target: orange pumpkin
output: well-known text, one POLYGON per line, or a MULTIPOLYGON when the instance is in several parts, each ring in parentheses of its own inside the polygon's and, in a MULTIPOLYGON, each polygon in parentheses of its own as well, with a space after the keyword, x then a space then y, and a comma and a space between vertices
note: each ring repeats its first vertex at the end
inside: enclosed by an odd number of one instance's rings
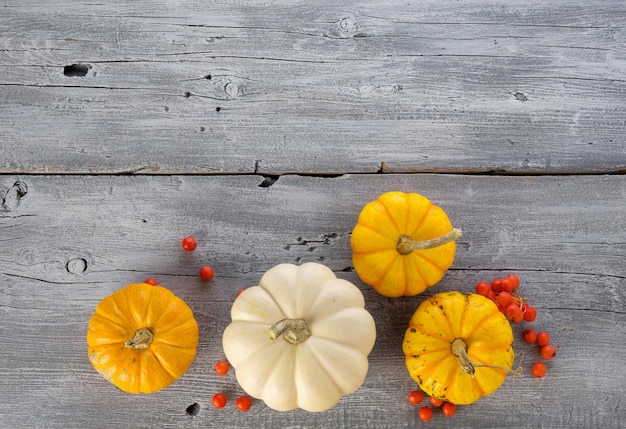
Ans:
POLYGON ((513 336, 511 325, 492 300, 477 294, 465 294, 458 292, 445 292, 434 295, 421 303, 410 320, 408 328, 405 333, 403 348, 409 373, 425 393, 432 397, 456 404, 469 404, 492 393, 501 386, 510 371, 514 361, 513 336))
POLYGON ((131 393, 153 393, 166 387, 185 373, 194 359, 199 338, 198 327, 191 310, 184 301, 164 287, 142 283, 128 285, 102 300, 97 306, 89 322, 87 337, 89 359, 96 370, 106 379, 122 390, 131 393))
POLYGON ((355 270, 361 279, 383 295, 391 297, 416 295, 439 282, 448 268, 452 265, 456 249, 455 240, 461 236, 461 230, 453 228, 448 216, 440 207, 434 205, 424 196, 414 193, 396 192, 383 193, 378 199, 367 204, 362 210, 351 236, 352 259, 355 270))

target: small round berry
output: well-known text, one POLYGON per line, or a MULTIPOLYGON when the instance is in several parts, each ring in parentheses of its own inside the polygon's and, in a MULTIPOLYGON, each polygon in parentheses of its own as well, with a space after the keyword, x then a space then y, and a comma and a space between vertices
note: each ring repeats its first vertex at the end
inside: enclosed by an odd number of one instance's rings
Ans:
POLYGON ((449 417, 453 417, 456 412, 456 406, 449 402, 447 402, 443 404, 442 409, 444 416, 449 417))
POLYGON ((491 286, 492 290, 496 293, 500 293, 502 290, 502 279, 498 278, 497 278, 492 281, 491 286))
POLYGON ((520 280, 518 276, 514 274, 510 274, 506 277, 512 282, 513 286, 513 290, 516 290, 520 285, 520 280))
POLYGON ((548 333, 543 331, 537 334, 537 340, 536 342, 539 347, 547 346, 550 342, 550 337, 548 333))
POLYGON ((501 284, 501 290, 507 292, 512 292, 514 289, 514 283, 509 277, 502 279, 501 284))
POLYGON ((154 286, 158 285, 158 281, 156 279, 152 278, 148 278, 143 282, 153 286, 154 286))
POLYGON ((235 403, 237 407, 240 411, 247 411, 251 408, 252 402, 252 400, 247 396, 242 396, 238 398, 237 398, 235 402, 235 403))
POLYGON ((217 393, 213 396, 212 401, 212 403, 215 408, 222 408, 226 405, 227 401, 227 397, 222 393, 217 393))
POLYGON ((523 319, 523 315, 520 308, 518 304, 514 303, 511 303, 510 305, 506 307, 506 313, 505 313, 508 318, 513 321, 521 316, 523 319))
POLYGON ((490 291, 491 291, 491 286, 489 283, 485 282, 480 282, 476 284, 476 293, 483 296, 487 297, 488 296, 490 291))
POLYGON ((508 306, 513 303, 513 297, 510 293, 506 291, 501 291, 498 295, 496 299, 496 302, 501 309, 507 309, 508 306))
POLYGON ((230 366, 228 362, 224 360, 222 360, 217 362, 214 366, 214 369, 217 375, 224 375, 228 373, 230 366))
POLYGON ((431 407, 429 406, 424 406, 420 408, 419 412, 419 416, 422 421, 427 421, 431 420, 433 415, 433 411, 431 407))
POLYGON ((416 405, 422 402, 424 398, 424 397, 423 393, 419 390, 414 390, 409 393, 407 398, 409 403, 416 405))
POLYGON ((536 308, 531 306, 527 306, 524 313, 524 320, 527 322, 532 322, 536 319, 537 313, 537 312, 536 308))
POLYGON ((195 238, 191 236, 187 236, 182 240, 181 244, 183 249, 186 251, 190 252, 194 250, 197 246, 197 242, 195 238))
POLYGON ((212 280, 214 276, 214 272, 212 268, 208 266, 202 266, 199 271, 199 275, 203 280, 208 281, 212 280))
POLYGON ((547 369, 546 365, 542 362, 538 361, 533 364, 531 370, 533 377, 537 378, 541 378, 545 376, 547 369))
POLYGON ((541 355, 544 359, 549 360, 555 357, 556 355, 556 348, 549 344, 544 346, 539 350, 541 355))
POLYGON ((523 338, 526 343, 533 344, 537 341, 537 334, 535 330, 529 328, 529 329, 524 330, 523 334, 523 338))
POLYGON ((430 397, 429 402, 435 407, 441 407, 444 403, 444 401, 440 399, 434 397, 430 397))

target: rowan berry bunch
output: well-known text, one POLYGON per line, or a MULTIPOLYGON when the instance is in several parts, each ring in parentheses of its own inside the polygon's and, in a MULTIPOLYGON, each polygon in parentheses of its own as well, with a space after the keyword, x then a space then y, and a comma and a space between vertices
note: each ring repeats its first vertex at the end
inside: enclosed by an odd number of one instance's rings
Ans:
MULTIPOLYGON (((535 307, 529 305, 528 299, 521 296, 518 291, 520 284, 520 278, 514 274, 509 274, 506 278, 495 278, 491 283, 485 282, 479 282, 476 286, 476 292, 490 299, 495 302, 501 312, 510 320, 514 323, 529 322, 534 322, 537 316, 537 311, 535 307)), ((534 329, 528 328, 523 331, 522 336, 525 342, 531 344, 536 344, 540 359, 533 364, 531 370, 533 377, 540 378, 546 375, 547 369, 546 365, 541 359, 546 360, 550 360, 556 356, 556 348, 550 344, 550 337, 548 333, 544 331, 538 333, 534 329)))
POLYGON ((484 282, 479 282, 476 286, 476 292, 494 301, 502 313, 506 315, 508 319, 515 323, 520 323, 523 321, 530 322, 534 321, 537 315, 536 309, 528 304, 528 299, 523 297, 517 292, 520 285, 520 279, 515 274, 511 274, 504 278, 496 278, 490 283, 484 282))

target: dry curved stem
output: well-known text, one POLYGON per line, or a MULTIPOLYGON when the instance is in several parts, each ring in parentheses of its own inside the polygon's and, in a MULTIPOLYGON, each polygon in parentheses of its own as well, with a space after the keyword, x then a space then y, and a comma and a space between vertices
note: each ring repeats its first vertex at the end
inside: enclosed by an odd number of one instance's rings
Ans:
POLYGON ((460 338, 456 338, 451 344, 452 353, 456 358, 462 370, 469 375, 473 377, 475 373, 475 368, 484 368, 499 369, 508 372, 514 377, 522 373, 522 369, 521 365, 513 371, 513 369, 494 365, 482 364, 474 364, 469 357, 467 353, 467 345, 464 340, 460 338))
POLYGON ((396 246, 396 250, 402 255, 406 255, 414 251, 425 250, 441 246, 462 237, 462 230, 454 227, 452 231, 439 237, 427 240, 419 241, 413 240, 409 237, 405 235, 401 236, 396 246))

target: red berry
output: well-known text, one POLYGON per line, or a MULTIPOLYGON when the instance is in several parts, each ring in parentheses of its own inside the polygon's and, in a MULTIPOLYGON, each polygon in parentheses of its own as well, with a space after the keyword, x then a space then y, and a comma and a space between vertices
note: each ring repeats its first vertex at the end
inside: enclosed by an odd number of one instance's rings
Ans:
POLYGON ((506 277, 512 282, 513 286, 513 290, 516 290, 520 285, 520 281, 519 277, 514 274, 511 274, 506 277))
POLYGON ((429 406, 424 406, 420 408, 419 412, 419 416, 422 421, 427 421, 431 420, 433 415, 433 411, 431 407, 429 406))
POLYGON ((412 390, 408 395, 408 402, 414 405, 416 405, 422 402, 424 398, 424 397, 423 393, 419 390, 412 390))
POLYGON ((495 302, 497 297, 494 291, 492 290, 490 290, 487 296, 487 298, 488 298, 495 302))
POLYGON ((547 371, 547 369, 546 365, 542 362, 538 362, 540 361, 534 363, 531 370, 532 374, 535 378, 539 378, 544 377, 547 371))
POLYGON ((502 279, 498 278, 497 278, 493 280, 491 284, 492 290, 496 293, 500 293, 502 290, 502 279))
POLYGON ((238 398, 237 398, 235 402, 235 403, 237 407, 240 411, 247 411, 251 408, 252 402, 252 400, 247 396, 242 396, 238 398))
POLYGON ((488 296, 490 291, 491 291, 491 286, 489 283, 485 282, 480 282, 476 284, 476 293, 483 296, 487 297, 488 296))
POLYGON ((189 252, 194 251, 197 245, 197 242, 195 238, 191 236, 188 236, 183 239, 181 244, 184 250, 189 252))
POLYGON ((526 307, 524 314, 524 320, 527 322, 532 322, 536 319, 537 313, 537 312, 536 308, 529 306, 526 307))
POLYGON ((443 404, 442 409, 444 416, 448 417, 452 417, 456 412, 456 406, 449 402, 447 402, 443 404))
POLYGON ((217 393, 213 396, 212 400, 213 406, 216 408, 222 408, 226 405, 227 401, 227 397, 222 393, 217 393))
POLYGON ((156 279, 152 278, 148 278, 143 282, 153 286, 154 286, 158 285, 158 281, 156 279))
POLYGON ((435 407, 441 407, 444 403, 444 401, 440 399, 438 399, 434 397, 430 397, 430 403, 435 407))
POLYGON ((217 375, 224 375, 228 373, 230 366, 228 362, 224 360, 222 360, 217 362, 214 366, 214 369, 217 375))
POLYGON ((549 360, 555 357, 556 353, 556 348, 549 344, 542 347, 541 346, 540 353, 541 355, 544 359, 549 360))
POLYGON ((514 289, 513 285, 515 284, 513 282, 509 277, 502 279, 501 284, 501 290, 507 292, 512 292, 514 289))
POLYGON ((537 340, 536 342, 539 347, 547 346, 550 342, 550 337, 548 333, 543 331, 537 334, 537 340))
POLYGON ((535 330, 531 329, 526 329, 523 333, 523 338, 526 343, 533 344, 537 341, 537 334, 535 330))
POLYGON ((514 321, 520 317, 520 315, 523 319, 523 315, 520 308, 518 304, 514 303, 513 303, 506 307, 506 315, 510 320, 514 321))
POLYGON ((509 305, 513 303, 513 297, 509 292, 503 291, 497 295, 496 302, 498 304, 499 308, 504 309, 506 310, 509 305))
POLYGON ((208 281, 212 280, 214 276, 214 272, 212 268, 208 266, 202 266, 199 271, 199 275, 203 280, 208 281))

